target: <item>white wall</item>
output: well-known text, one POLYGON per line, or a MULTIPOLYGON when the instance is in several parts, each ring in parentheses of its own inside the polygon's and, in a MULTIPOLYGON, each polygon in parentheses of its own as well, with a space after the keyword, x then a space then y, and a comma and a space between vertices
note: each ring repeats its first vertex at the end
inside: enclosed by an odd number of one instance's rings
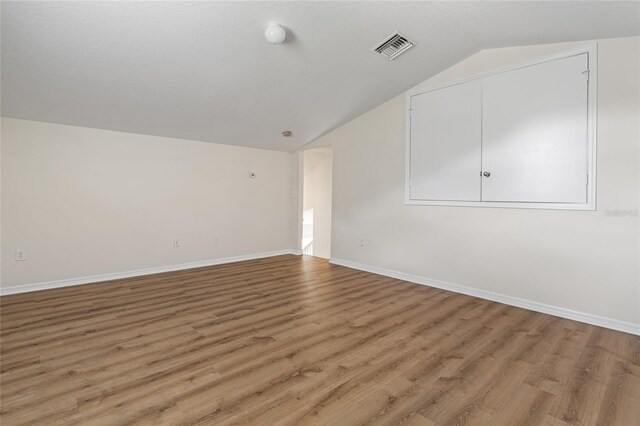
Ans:
POLYGON ((303 172, 304 176, 303 197, 303 210, 305 210, 313 208, 313 255, 327 259, 330 257, 331 243, 331 209, 332 187, 332 154, 330 149, 321 149, 317 150, 308 150, 303 153, 304 157, 303 172))
POLYGON ((291 249, 291 212, 292 154, 233 146, 2 118, 1 141, 2 205, 2 288, 43 282, 135 270, 291 249), (26 249, 28 261, 14 261, 15 248, 26 249), (181 247, 173 248, 173 238, 181 239, 181 247), (251 171, 256 173, 256 179, 248 178, 251 171), (213 242, 215 233, 219 238, 218 243, 213 242))
MULTIPOLYGON (((572 211, 404 205, 405 141, 405 95, 400 95, 325 136, 311 146, 333 146, 333 208, 332 259, 357 263, 469 287, 481 292, 490 292, 627 323, 640 324, 640 230, 638 214, 639 205, 640 109, 640 38, 607 39, 598 43, 598 154, 597 211, 572 211), (364 247, 358 246, 361 238, 365 239, 364 247)), ((487 50, 477 54, 423 83, 420 87, 434 87, 453 80, 562 51, 585 43, 565 44, 487 50)))

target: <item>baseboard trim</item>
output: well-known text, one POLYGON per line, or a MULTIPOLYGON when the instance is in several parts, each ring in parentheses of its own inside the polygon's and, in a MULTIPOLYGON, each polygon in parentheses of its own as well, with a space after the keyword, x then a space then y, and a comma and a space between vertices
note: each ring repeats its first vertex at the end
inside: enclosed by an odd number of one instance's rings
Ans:
POLYGON ((332 258, 329 263, 346 267, 402 280, 418 284, 437 288, 463 294, 493 301, 555 316, 628 333, 640 336, 640 325, 576 311, 523 299, 460 285, 438 280, 381 268, 340 259, 332 258))
POLYGON ((44 282, 8 287, 0 288, 0 296, 44 290, 93 283, 160 273, 224 264, 270 257, 288 254, 297 254, 295 250, 283 250, 257 253, 246 255, 200 261, 149 268, 122 272, 102 274, 90 276, 44 282))

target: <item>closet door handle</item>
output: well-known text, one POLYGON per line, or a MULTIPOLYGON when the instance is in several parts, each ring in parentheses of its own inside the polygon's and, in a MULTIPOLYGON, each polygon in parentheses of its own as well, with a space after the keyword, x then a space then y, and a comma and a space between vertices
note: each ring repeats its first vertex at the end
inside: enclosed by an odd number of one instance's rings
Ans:
POLYGON ((487 171, 485 171, 484 173, 483 171, 483 176, 486 177, 490 177, 491 173, 487 171))

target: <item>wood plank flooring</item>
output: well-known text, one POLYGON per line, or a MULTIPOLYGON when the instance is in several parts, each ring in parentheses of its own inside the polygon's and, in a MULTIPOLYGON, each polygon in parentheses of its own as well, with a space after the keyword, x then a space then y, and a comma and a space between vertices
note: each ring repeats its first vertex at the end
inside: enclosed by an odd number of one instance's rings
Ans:
POLYGON ((281 256, 273 258, 10 296, 1 297, 0 420, 2 426, 44 424, 124 425, 137 424, 195 424, 434 425, 640 425, 640 342, 635 336, 338 266, 313 257, 281 256))

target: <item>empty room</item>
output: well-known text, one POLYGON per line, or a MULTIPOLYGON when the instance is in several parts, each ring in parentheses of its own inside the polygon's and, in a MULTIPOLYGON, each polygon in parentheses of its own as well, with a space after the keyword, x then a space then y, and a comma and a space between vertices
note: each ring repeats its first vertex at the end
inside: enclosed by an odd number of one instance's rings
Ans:
POLYGON ((0 154, 0 425, 17 425, 543 425, 599 425, 640 426, 640 1, 4 1, 0 2, 1 91, 0 154))

